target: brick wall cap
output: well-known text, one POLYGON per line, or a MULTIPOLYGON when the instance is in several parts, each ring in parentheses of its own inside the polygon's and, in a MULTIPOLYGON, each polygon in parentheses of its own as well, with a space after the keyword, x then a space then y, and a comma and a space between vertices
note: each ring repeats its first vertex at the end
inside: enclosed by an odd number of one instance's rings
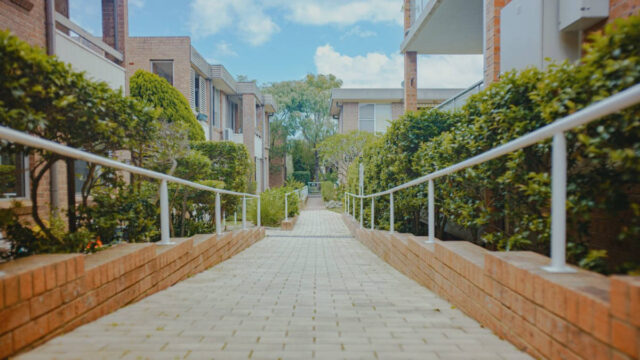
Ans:
POLYGON ((109 262, 123 258, 123 257, 154 246, 154 243, 126 243, 112 246, 107 249, 91 254, 87 254, 84 259, 85 265, 85 270, 89 270, 109 262))
POLYGON ((42 254, 38 255, 34 255, 10 261, 0 264, 0 278, 7 276, 24 273, 50 265, 67 261, 75 258, 85 256, 81 254, 42 254))

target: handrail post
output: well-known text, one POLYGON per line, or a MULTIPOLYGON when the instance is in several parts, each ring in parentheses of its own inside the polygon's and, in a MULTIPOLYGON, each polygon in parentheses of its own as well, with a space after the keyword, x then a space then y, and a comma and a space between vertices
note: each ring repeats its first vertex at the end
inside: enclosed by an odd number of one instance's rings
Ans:
POLYGON ((356 213, 356 203, 355 196, 354 194, 352 201, 352 210, 353 214, 352 215, 355 221, 356 217, 355 219, 356 213))
POLYGON ((364 198, 360 197, 360 228, 363 228, 363 199, 364 198))
POLYGON ((349 212, 350 206, 350 197, 348 193, 346 191, 345 193, 346 202, 346 206, 345 211, 348 216, 350 212, 350 210, 349 212))
POLYGON ((221 215, 221 204, 220 193, 216 193, 215 200, 215 220, 216 232, 217 236, 222 234, 221 215))
POLYGON ((434 234, 435 232, 435 219, 434 196, 434 184, 432 178, 428 182, 428 239, 427 243, 433 243, 435 238, 434 234))
POLYGON ((374 197, 371 197, 371 230, 374 230, 375 228, 375 204, 374 197))
POLYGON ((574 272, 576 271, 566 265, 566 195, 567 173, 566 139, 563 132, 559 132, 553 136, 552 155, 552 168, 551 172, 552 188, 551 221, 551 262, 550 266, 543 267, 546 271, 559 273, 562 272, 574 272))
POLYGON ((246 196, 243 196, 242 209, 242 229, 245 230, 246 228, 246 196))
POLYGON ((157 244, 162 245, 170 245, 174 244, 170 239, 169 213, 168 189, 167 180, 161 180, 160 187, 160 217, 161 237, 161 241, 157 244))
POLYGON ((257 227, 261 227, 261 199, 259 196, 257 199, 257 227))
POLYGON ((289 220, 288 219, 288 201, 287 199, 288 195, 289 194, 285 193, 285 221, 289 220))
POLYGON ((393 192, 391 192, 390 195, 390 233, 394 233, 394 199, 393 192))

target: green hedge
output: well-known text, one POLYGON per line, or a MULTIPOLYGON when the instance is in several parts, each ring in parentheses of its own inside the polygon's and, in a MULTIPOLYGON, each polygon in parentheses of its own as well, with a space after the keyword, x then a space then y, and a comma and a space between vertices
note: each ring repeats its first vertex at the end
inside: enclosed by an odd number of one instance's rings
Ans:
POLYGON ((321 184, 321 194, 324 201, 326 202, 337 199, 336 198, 336 193, 335 184, 329 181, 323 181, 321 184))
MULTIPOLYGON (((407 114, 393 124, 380 140, 365 151, 362 160, 366 166, 366 192, 383 190, 474 156, 521 136, 640 82, 640 18, 632 17, 608 26, 603 34, 592 34, 584 50, 584 56, 578 64, 551 64, 547 70, 530 69, 503 74, 500 81, 471 97, 461 112, 451 114, 434 111, 407 114)), ((601 272, 631 272, 640 268, 640 198, 636 197, 640 176, 640 107, 636 106, 566 133, 568 148, 568 258, 572 263, 601 272)), ((437 235, 444 238, 451 237, 443 232, 447 224, 465 228, 471 240, 490 249, 505 250, 532 250, 548 255, 550 234, 550 141, 546 141, 436 181, 437 235)), ((419 221, 426 204, 426 188, 422 185, 396 193, 396 230, 421 234, 426 232, 426 225, 419 221)), ((376 200, 377 223, 384 227, 388 223, 388 198, 376 200)), ((357 172, 355 168, 349 171, 350 191, 356 190, 357 172)))
POLYGON ((130 95, 135 98, 139 99, 161 111, 160 118, 169 122, 180 122, 187 126, 189 133, 189 139, 195 141, 205 141, 205 136, 204 131, 198 122, 190 107, 188 100, 174 87, 165 79, 155 74, 142 70, 137 70, 130 80, 130 95))
POLYGON ((292 175, 293 179, 300 182, 304 184, 308 184, 311 180, 311 175, 309 171, 294 171, 292 175))
MULTIPOLYGON (((285 217, 285 194, 293 191, 296 189, 286 186, 284 187, 274 188, 268 189, 260 194, 261 202, 261 223, 263 226, 278 227, 285 217)), ((299 206, 300 201, 297 194, 295 192, 287 196, 287 205, 288 215, 290 218, 298 214, 300 209, 299 206)), ((255 225, 257 217, 257 201, 252 200, 248 206, 248 217, 255 225)))

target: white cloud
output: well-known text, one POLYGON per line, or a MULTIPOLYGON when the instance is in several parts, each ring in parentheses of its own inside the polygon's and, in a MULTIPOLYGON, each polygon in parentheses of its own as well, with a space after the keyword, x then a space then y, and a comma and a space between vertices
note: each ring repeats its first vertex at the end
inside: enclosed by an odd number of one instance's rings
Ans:
MULTIPOLYGON (((339 53, 331 45, 327 44, 316 49, 314 60, 317 72, 321 74, 333 74, 343 81, 343 86, 355 88, 359 87, 364 88, 387 87, 396 88, 400 87, 403 80, 404 59, 402 54, 394 54, 390 55, 374 52, 364 55, 350 56, 339 53)), ((483 63, 481 55, 434 55, 432 56, 421 56, 418 60, 418 88, 466 88, 482 78, 483 63)))
POLYGON ((201 37, 213 35, 225 28, 231 28, 237 30, 244 40, 253 45, 259 45, 269 40, 272 35, 280 30, 278 26, 263 12, 261 7, 256 4, 254 0, 193 0, 191 3, 191 32, 194 37, 201 37))
POLYGON ((395 0, 247 0, 191 0, 191 11, 190 15, 191 33, 194 37, 214 35, 223 29, 232 29, 238 32, 245 41, 253 45, 260 45, 268 41, 280 28, 268 14, 272 10, 282 14, 287 19, 298 24, 315 25, 330 25, 347 26, 362 22, 382 22, 402 24, 402 15, 400 2, 395 0))
POLYGON ((361 21, 378 22, 393 22, 401 25, 403 18, 401 7, 401 2, 396 0, 274 0, 285 7, 288 12, 287 17, 293 21, 304 24, 319 25, 335 24, 342 25, 351 25, 361 21))
POLYGON ((377 34, 376 32, 368 30, 362 30, 360 26, 356 25, 351 28, 341 36, 341 40, 350 37, 355 37, 366 38, 376 36, 377 34))
POLYGON ((216 44, 216 54, 219 56, 237 56, 238 54, 232 49, 230 44, 224 41, 222 41, 216 44))
POLYGON ((145 0, 129 0, 128 3, 130 5, 136 8, 140 9, 144 7, 145 5, 145 0))

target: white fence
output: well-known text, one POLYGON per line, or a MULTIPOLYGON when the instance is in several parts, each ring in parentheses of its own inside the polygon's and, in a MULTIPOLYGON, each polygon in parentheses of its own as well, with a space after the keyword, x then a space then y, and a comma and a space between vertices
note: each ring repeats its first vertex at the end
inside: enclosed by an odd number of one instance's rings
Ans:
POLYGON ((363 203, 365 198, 371 198, 371 228, 374 229, 375 216, 374 198, 386 195, 390 196, 389 226, 390 232, 394 233, 394 192, 423 183, 428 181, 428 242, 434 242, 435 224, 434 195, 434 180, 467 168, 480 164, 553 137, 551 174, 552 184, 551 220, 551 264, 544 269, 550 272, 573 272, 574 270, 566 265, 566 194, 567 162, 565 132, 629 107, 640 102, 640 83, 623 91, 593 104, 573 114, 563 118, 521 137, 464 161, 413 180, 382 192, 365 195, 345 193, 345 212, 355 214, 356 198, 360 198, 360 226, 363 226, 363 203))

